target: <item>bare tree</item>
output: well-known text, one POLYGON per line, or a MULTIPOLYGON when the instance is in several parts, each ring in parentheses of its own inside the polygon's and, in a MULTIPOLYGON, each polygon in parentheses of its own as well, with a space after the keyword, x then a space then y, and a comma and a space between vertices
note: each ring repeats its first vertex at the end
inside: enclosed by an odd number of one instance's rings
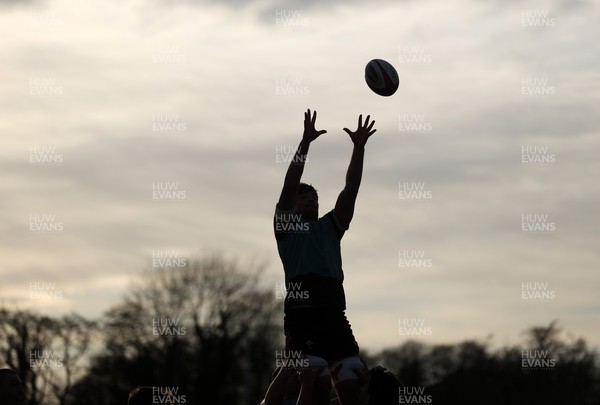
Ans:
POLYGON ((48 372, 42 373, 42 377, 47 383, 52 393, 60 405, 67 405, 70 392, 75 381, 83 376, 87 370, 87 364, 89 359, 91 339, 96 326, 95 322, 90 321, 76 314, 62 317, 54 323, 54 335, 51 343, 52 351, 60 361, 60 366, 52 367, 47 367, 48 372))
POLYGON ((282 334, 279 306, 274 297, 274 291, 260 288, 261 265, 252 263, 242 264, 219 255, 214 255, 187 261, 183 265, 146 269, 122 302, 107 312, 103 325, 106 344, 103 356, 97 358, 96 366, 101 364, 114 370, 114 379, 103 383, 117 388, 121 395, 138 384, 176 387, 187 394, 188 403, 242 403, 241 397, 251 397, 255 401, 264 387, 274 362, 275 344, 282 334))
POLYGON ((25 403, 29 405, 46 404, 67 404, 66 399, 74 379, 84 374, 83 364, 88 351, 90 339, 90 333, 93 323, 86 320, 78 315, 65 316, 61 319, 56 319, 23 310, 11 310, 4 308, 0 310, 0 350, 8 366, 17 371, 25 386, 25 403))

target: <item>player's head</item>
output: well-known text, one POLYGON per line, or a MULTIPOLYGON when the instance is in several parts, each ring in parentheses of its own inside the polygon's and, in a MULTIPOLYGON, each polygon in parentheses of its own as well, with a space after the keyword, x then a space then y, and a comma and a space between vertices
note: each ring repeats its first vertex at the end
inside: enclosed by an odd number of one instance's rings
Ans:
POLYGON ((128 405, 140 405, 153 404, 153 392, 152 387, 146 386, 142 386, 133 389, 129 394, 128 405))
POLYGON ((319 207, 317 190, 311 185, 304 183, 300 183, 299 186, 297 207, 298 213, 302 215, 306 220, 312 221, 318 219, 318 209, 319 207))
POLYGON ((368 381, 365 386, 362 398, 364 404, 371 405, 393 405, 398 404, 400 382, 398 380, 393 374, 383 367, 378 366, 371 369, 368 374, 368 381))
POLYGON ((0 370, 0 404, 13 405, 21 404, 24 396, 22 381, 16 372, 11 369, 5 368, 0 370))

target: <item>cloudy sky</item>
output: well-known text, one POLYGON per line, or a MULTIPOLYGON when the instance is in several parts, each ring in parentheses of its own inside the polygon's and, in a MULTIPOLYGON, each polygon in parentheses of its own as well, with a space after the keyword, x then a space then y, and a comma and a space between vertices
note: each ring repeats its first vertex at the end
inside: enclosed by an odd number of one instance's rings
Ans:
POLYGON ((600 235, 598 229, 600 195, 597 110, 600 98, 599 4, 589 1, 458 1, 300 2, 252 1, 246 2, 107 0, 100 1, 36 0, 0 2, 1 107, 0 300, 6 305, 54 314, 76 311, 95 318, 121 298, 136 277, 158 257, 178 259, 220 251, 243 262, 265 261, 264 284, 271 289, 284 279, 272 230, 272 216, 287 167, 285 161, 301 139, 303 114, 307 107, 318 111, 317 128, 329 130, 312 145, 303 179, 318 188, 322 215, 332 208, 342 187, 353 144, 342 127, 355 128, 358 114, 372 114, 377 131, 366 146, 365 168, 354 219, 341 244, 349 318, 361 347, 377 349, 415 338, 428 342, 450 342, 493 335, 496 345, 521 341, 523 329, 557 320, 563 328, 598 345, 600 235), (398 69, 401 86, 390 98, 376 96, 364 83, 364 65, 373 58, 386 59, 398 69), (399 326, 421 325, 418 336, 399 326), (62 297, 38 297, 44 289, 62 297))

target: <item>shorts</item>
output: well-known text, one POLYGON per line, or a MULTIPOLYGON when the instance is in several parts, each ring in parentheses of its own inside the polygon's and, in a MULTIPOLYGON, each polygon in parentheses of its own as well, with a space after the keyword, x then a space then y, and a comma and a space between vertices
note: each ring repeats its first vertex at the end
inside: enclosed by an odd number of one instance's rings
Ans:
POLYGON ((306 355, 318 356, 324 359, 329 363, 357 355, 359 351, 359 347, 355 339, 349 323, 342 309, 317 307, 318 308, 296 308, 287 310, 284 320, 284 331, 286 338, 286 350, 299 351, 306 355))

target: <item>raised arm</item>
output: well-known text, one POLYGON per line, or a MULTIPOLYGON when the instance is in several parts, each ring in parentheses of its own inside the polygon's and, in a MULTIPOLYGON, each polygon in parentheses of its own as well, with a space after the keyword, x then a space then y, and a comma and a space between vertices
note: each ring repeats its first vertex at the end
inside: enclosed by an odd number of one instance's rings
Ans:
POLYGON ((283 187, 277 205, 279 209, 284 210, 292 209, 296 206, 299 186, 309 148, 310 143, 323 134, 327 132, 327 130, 315 130, 316 110, 312 116, 309 108, 304 115, 304 130, 302 139, 288 168, 285 178, 283 187))
POLYGON ((362 119, 362 115, 359 116, 357 131, 352 132, 347 128, 343 128, 348 134, 354 144, 352 155, 346 176, 346 182, 344 188, 339 195, 335 207, 335 216, 343 229, 348 229, 354 213, 355 203, 362 177, 364 156, 364 148, 369 137, 376 132, 376 129, 372 129, 375 121, 369 122, 370 116, 367 116, 363 126, 362 119))

